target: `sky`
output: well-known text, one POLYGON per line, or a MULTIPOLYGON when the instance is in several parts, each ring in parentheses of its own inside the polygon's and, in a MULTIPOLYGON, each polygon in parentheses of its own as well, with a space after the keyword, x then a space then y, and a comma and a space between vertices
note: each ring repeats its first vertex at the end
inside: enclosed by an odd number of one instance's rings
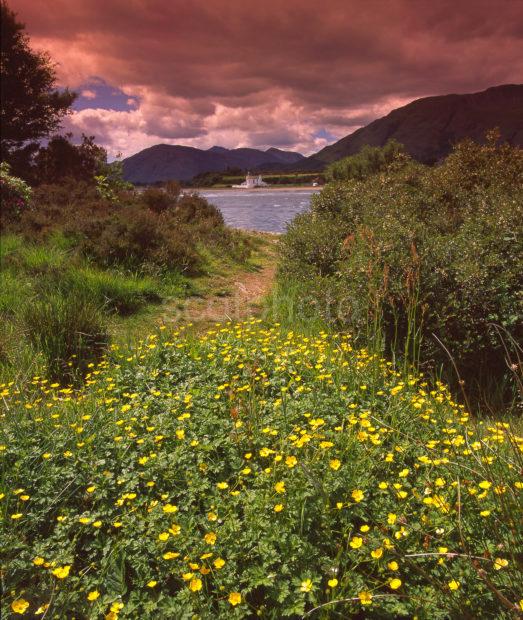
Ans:
POLYGON ((95 136, 98 143, 106 147, 111 157, 130 155, 152 145, 162 143, 208 148, 217 145, 228 147, 280 148, 310 154, 416 98, 438 94, 475 92, 504 83, 521 83, 523 75, 523 0, 232 0, 7 0, 25 26, 33 48, 48 51, 56 66, 59 87, 69 87, 80 94, 63 129, 95 136))

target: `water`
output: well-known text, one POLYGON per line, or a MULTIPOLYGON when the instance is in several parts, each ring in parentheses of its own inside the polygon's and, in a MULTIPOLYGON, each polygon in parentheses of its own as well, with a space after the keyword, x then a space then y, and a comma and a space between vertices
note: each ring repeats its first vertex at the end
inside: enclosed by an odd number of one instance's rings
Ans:
POLYGON ((269 189, 239 190, 233 189, 211 190, 201 190, 197 192, 221 210, 227 225, 237 228, 279 233, 285 232, 287 224, 293 219, 295 215, 303 211, 309 206, 312 194, 319 193, 320 189, 269 189))

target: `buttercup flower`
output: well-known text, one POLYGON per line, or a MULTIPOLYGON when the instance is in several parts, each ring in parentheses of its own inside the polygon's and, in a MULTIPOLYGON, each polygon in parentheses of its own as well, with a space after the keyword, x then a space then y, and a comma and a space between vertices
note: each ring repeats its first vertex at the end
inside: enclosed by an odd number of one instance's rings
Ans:
POLYGON ((30 606, 29 602, 22 598, 14 600, 11 604, 11 608, 13 612, 20 615, 24 614, 29 607, 30 606))

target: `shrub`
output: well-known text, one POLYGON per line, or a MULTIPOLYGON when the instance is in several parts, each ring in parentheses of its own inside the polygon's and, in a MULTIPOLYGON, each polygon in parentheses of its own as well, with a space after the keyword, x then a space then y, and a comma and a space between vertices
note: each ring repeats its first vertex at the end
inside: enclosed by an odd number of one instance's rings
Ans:
POLYGON ((420 356, 428 366, 448 365, 448 356, 433 334, 441 341, 455 359, 461 377, 473 391, 488 392, 487 379, 500 383, 507 371, 504 347, 493 324, 501 325, 515 342, 523 340, 523 274, 521 267, 523 260, 523 150, 495 144, 495 135, 482 147, 469 142, 462 143, 439 167, 427 168, 401 158, 390 165, 387 172, 363 180, 332 184, 313 200, 311 210, 294 221, 283 241, 281 278, 302 282, 304 295, 314 292, 323 317, 366 338, 383 335, 389 351, 405 354, 413 362, 420 356), (329 300, 334 300, 336 310, 333 317, 329 300))
POLYGON ((402 155, 405 159, 409 159, 403 146, 394 140, 390 140, 382 147, 372 147, 366 144, 357 154, 346 157, 334 162, 328 166, 325 173, 328 180, 332 181, 335 180, 342 181, 353 180, 363 180, 370 176, 386 170, 390 164, 398 160, 402 155))
POLYGON ((0 227, 3 228, 9 225, 13 221, 18 221, 22 215, 29 207, 32 195, 31 189, 28 184, 21 179, 11 175, 9 165, 5 162, 0 162, 0 206, 1 210, 0 215, 0 227))

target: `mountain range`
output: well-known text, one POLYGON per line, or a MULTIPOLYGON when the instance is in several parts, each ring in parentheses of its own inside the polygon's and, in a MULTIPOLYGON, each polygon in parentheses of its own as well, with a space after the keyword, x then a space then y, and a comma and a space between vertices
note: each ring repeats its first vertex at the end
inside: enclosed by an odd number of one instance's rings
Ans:
POLYGON ((159 144, 143 150, 136 154, 123 160, 124 176, 126 180, 136 183, 151 183, 173 179, 184 181, 190 180, 196 175, 206 172, 223 172, 229 168, 250 169, 279 169, 288 165, 294 165, 306 158, 302 154, 271 148, 265 151, 249 148, 228 149, 218 146, 214 146, 207 150, 178 145, 159 144))
POLYGON ((228 168, 239 168, 243 170, 274 171, 322 170, 331 162, 356 153, 365 145, 383 146, 390 138, 400 142, 414 159, 431 165, 447 155, 454 144, 468 137, 481 142, 488 130, 497 127, 503 140, 513 145, 523 147, 523 84, 492 87, 480 92, 468 94, 453 94, 420 98, 389 113, 308 157, 296 153, 273 148, 263 151, 251 148, 229 149, 216 146, 206 150, 176 145, 156 145, 123 160, 124 177, 131 182, 149 183, 172 179, 189 180, 198 174, 211 171, 222 172, 228 168))

